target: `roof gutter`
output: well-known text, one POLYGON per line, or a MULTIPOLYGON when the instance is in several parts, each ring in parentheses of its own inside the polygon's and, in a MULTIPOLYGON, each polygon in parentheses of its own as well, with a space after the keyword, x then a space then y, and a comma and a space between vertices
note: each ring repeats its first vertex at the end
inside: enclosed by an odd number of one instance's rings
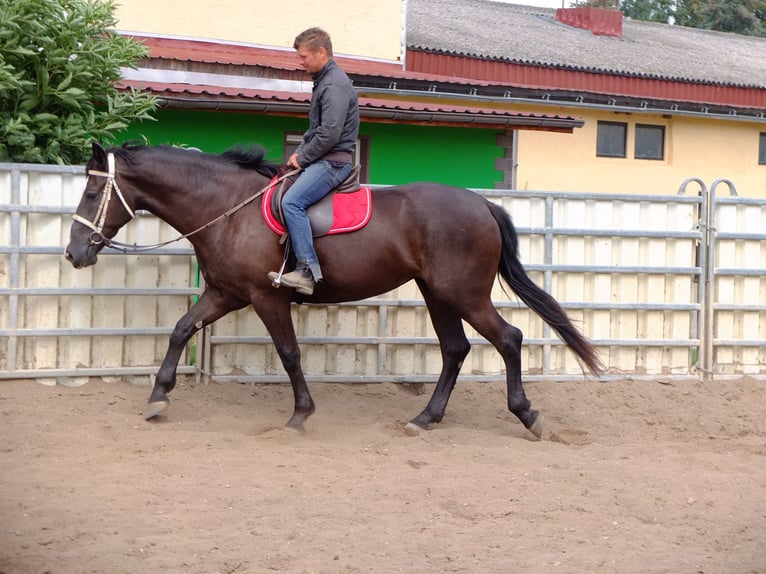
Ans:
MULTIPOLYGON (((574 128, 582 127, 584 123, 582 119, 541 116, 511 116, 484 114, 468 112, 448 112, 377 108, 361 105, 360 116, 366 120, 417 123, 448 123, 458 125, 480 127, 536 129, 571 133, 574 128)), ((290 115, 307 115, 309 110, 309 104, 305 102, 269 101, 250 99, 242 99, 199 97, 186 97, 175 95, 157 94, 164 107, 179 109, 200 109, 218 111, 244 111, 271 114, 290 115)))
POLYGON ((375 109, 368 109, 360 108, 360 114, 364 117, 383 119, 394 121, 416 121, 429 123, 440 122, 458 122, 462 124, 489 125, 497 127, 523 127, 545 129, 570 130, 584 126, 584 120, 572 118, 534 117, 518 116, 511 117, 505 116, 491 116, 466 112, 429 112, 401 110, 375 109), (455 120, 456 115, 461 120, 455 120))
POLYGON ((309 105, 301 102, 242 100, 203 97, 192 98, 170 95, 162 95, 156 94, 161 102, 162 107, 177 109, 200 109, 216 111, 243 111, 265 113, 301 115, 308 113, 309 105))
MULTIPOLYGON (((604 104, 564 99, 557 99, 549 92, 542 98, 530 98, 507 96, 500 97, 475 94, 465 94, 433 90, 426 92, 417 90, 368 87, 360 87, 356 89, 361 95, 370 94, 409 98, 416 96, 422 97, 426 95, 432 98, 448 98, 454 100, 494 105, 510 103, 528 105, 537 105, 549 107, 567 107, 581 109, 595 109, 638 114, 669 115, 724 119, 728 121, 740 121, 760 123, 766 123, 766 113, 761 111, 754 115, 746 115, 733 110, 728 113, 686 110, 675 107, 673 103, 665 107, 651 107, 647 105, 634 106, 613 104, 604 104)), ((583 122, 574 127, 582 127, 583 122)), ((705 105, 699 104, 704 109, 705 105)))

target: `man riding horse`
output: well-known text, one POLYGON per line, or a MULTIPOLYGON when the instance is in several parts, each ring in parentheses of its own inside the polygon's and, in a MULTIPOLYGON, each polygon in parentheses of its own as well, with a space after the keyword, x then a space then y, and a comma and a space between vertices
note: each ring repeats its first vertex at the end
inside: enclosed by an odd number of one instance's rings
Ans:
POLYGON ((306 210, 348 177, 352 170, 352 154, 358 135, 360 121, 357 94, 346 73, 334 62, 330 34, 319 28, 309 28, 295 38, 294 47, 303 67, 313 78, 314 82, 309 117, 309 126, 300 145, 287 161, 288 167, 304 170, 285 194, 282 204, 282 210, 293 251, 297 261, 296 269, 282 276, 277 271, 268 274, 272 282, 294 288, 301 294, 312 295, 316 283, 322 279, 322 273, 313 243, 312 232, 306 210))

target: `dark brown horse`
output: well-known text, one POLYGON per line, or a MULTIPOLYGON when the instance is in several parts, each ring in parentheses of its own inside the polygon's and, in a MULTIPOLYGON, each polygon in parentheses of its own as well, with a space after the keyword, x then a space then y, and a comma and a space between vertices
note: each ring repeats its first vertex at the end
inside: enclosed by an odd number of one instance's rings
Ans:
POLYGON ((251 304, 269 331, 293 387, 295 405, 286 427, 303 431, 305 420, 316 410, 301 368, 301 355, 290 313, 291 302, 332 303, 362 299, 391 290, 414 278, 423 296, 440 343, 443 367, 434 391, 425 409, 407 425, 411 428, 425 429, 432 423, 441 421, 462 364, 470 349, 461 321, 465 320, 500 351, 507 370, 507 406, 537 438, 542 434, 542 419, 524 394, 521 376, 521 331, 505 322, 494 307, 489 294, 498 273, 521 299, 555 330, 591 372, 600 373, 600 363, 589 341, 578 332, 554 298, 531 282, 517 256, 517 235, 508 213, 472 191, 431 183, 419 183, 373 190, 373 215, 367 226, 355 232, 316 239, 316 249, 325 275, 312 296, 303 298, 288 288, 273 288, 266 272, 280 268, 284 252, 277 235, 267 227, 260 213, 260 201, 248 202, 276 174, 277 166, 264 161, 262 148, 212 155, 177 148, 124 146, 106 150, 94 142, 92 157, 87 164, 88 178, 72 227, 66 257, 77 269, 94 264, 100 251, 137 210, 148 210, 190 238, 207 286, 196 304, 179 320, 170 338, 168 351, 158 372, 145 417, 150 419, 169 405, 168 393, 175 387, 177 365, 184 346, 195 332, 232 311, 251 304), (224 217, 219 217, 241 203, 247 204, 224 217))

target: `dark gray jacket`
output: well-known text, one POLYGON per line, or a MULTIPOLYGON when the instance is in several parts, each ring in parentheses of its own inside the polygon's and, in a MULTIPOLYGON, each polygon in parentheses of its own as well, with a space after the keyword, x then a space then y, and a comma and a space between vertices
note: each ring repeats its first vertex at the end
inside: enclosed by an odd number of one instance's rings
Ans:
POLYGON ((309 116, 309 128, 303 136, 303 141, 296 150, 299 164, 304 168, 331 153, 330 159, 351 162, 351 153, 357 140, 360 121, 357 94, 348 76, 334 61, 330 60, 315 76, 309 116))

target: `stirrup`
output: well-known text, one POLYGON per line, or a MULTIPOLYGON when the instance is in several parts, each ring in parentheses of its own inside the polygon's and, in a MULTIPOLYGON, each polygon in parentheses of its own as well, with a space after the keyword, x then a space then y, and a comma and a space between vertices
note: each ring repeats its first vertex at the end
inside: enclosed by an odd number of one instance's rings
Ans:
POLYGON ((287 260, 285 257, 281 266, 275 277, 273 273, 269 273, 269 276, 272 280, 271 286, 278 289, 281 285, 282 275, 283 277, 285 269, 287 260))
POLYGON ((282 280, 288 260, 291 246, 289 235, 286 230, 285 232, 280 240, 280 244, 285 244, 284 249, 282 265, 277 273, 271 272, 267 274, 272 281, 272 285, 274 288, 278 288, 282 285, 282 280))

